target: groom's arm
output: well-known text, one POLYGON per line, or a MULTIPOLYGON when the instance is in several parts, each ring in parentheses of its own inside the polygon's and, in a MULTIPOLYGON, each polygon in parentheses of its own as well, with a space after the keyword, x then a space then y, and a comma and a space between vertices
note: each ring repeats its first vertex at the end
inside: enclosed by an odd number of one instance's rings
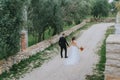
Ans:
POLYGON ((66 43, 68 47, 69 45, 68 43, 65 38, 65 43, 66 43))
POLYGON ((61 37, 59 40, 59 44, 61 47, 61 37))

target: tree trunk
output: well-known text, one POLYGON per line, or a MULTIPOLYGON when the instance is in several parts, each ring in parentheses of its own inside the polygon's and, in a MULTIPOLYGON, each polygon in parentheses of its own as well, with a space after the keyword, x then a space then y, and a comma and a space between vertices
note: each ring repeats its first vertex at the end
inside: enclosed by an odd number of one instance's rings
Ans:
POLYGON ((43 33, 39 32, 38 37, 38 42, 39 42, 43 39, 41 38, 42 34, 43 33))

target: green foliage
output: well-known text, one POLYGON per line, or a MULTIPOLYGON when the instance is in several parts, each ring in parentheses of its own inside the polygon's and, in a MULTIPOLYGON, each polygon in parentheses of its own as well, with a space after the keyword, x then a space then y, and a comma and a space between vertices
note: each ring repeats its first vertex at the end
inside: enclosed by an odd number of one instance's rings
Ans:
POLYGON ((90 1, 84 0, 80 0, 82 1, 76 0, 75 1, 69 0, 31 0, 31 1, 28 7, 28 20, 32 26, 29 26, 28 29, 28 33, 32 36, 37 38, 34 38, 36 44, 36 42, 39 42, 43 40, 46 39, 46 36, 50 36, 49 37, 59 33, 64 30, 64 27, 69 25, 69 26, 73 24, 77 24, 79 23, 88 16, 91 12, 92 2, 94 0, 88 0, 90 1), (49 31, 51 32, 52 30, 52 34, 53 35, 49 34, 49 31), (48 34, 50 35, 47 35, 48 34))
POLYGON ((62 31, 62 22, 60 5, 53 0, 45 0, 47 1, 39 0, 32 0, 31 2, 29 11, 31 11, 28 17, 29 17, 32 22, 32 23, 34 27, 28 29, 31 31, 32 29, 33 31, 36 30, 34 31, 38 33, 32 33, 36 35, 37 35, 38 39, 38 42, 42 40, 44 40, 45 36, 44 37, 44 33, 49 27, 53 29, 53 34, 51 35, 54 35, 62 31), (32 11, 30 10, 31 8, 32 10, 32 11))
POLYGON ((0 3, 0 59, 5 58, 14 54, 18 52, 19 51, 20 37, 20 31, 21 27, 20 29, 21 17, 21 9, 22 1, 20 0, 1 0, 0 3))
POLYGON ((118 0, 112 0, 114 1, 110 3, 110 7, 112 14, 116 15, 117 11, 116 5, 117 1, 120 1, 118 0))
POLYGON ((108 1, 106 0, 96 0, 96 1, 93 7, 92 11, 92 15, 97 18, 99 18, 103 16, 103 17, 108 16, 110 6, 109 5, 108 1))
POLYGON ((120 0, 112 0, 115 1, 120 1, 120 0))
POLYGON ((78 24, 84 19, 91 13, 92 3, 91 1, 93 0, 86 1, 88 0, 73 0, 75 1, 70 0, 67 2, 64 1, 64 4, 66 5, 62 5, 63 9, 62 7, 63 11, 63 18, 64 22, 66 22, 70 25, 76 23, 74 24, 78 24))

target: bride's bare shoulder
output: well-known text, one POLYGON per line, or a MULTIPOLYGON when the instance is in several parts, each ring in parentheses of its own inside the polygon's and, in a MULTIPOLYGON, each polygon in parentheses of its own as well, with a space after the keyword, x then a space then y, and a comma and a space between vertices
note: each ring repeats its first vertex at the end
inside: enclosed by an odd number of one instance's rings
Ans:
POLYGON ((74 40, 72 42, 71 40, 71 45, 76 45, 77 42, 74 40))

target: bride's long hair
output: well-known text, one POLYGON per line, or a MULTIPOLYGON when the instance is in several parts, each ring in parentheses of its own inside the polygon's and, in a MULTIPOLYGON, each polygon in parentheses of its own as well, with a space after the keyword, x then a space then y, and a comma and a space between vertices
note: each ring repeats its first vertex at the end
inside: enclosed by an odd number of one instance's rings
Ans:
POLYGON ((73 41, 77 38, 74 37, 72 37, 72 41, 73 41))

